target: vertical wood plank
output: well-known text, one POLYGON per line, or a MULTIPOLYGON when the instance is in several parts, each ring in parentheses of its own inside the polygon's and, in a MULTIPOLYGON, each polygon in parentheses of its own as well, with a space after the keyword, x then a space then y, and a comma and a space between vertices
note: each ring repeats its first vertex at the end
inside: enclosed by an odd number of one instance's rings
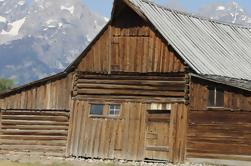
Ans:
POLYGON ((70 112, 69 124, 68 133, 67 139, 66 152, 66 156, 68 156, 72 155, 72 151, 73 137, 73 130, 75 126, 74 125, 74 116, 75 108, 74 110, 75 106, 75 101, 73 100, 71 101, 70 112))
POLYGON ((170 130, 171 137, 170 138, 170 142, 171 150, 170 152, 171 156, 170 158, 173 163, 175 163, 184 162, 185 158, 186 141, 187 125, 187 109, 185 105, 183 104, 173 104, 172 107, 171 119, 170 130))
POLYGON ((112 29, 110 25, 108 27, 108 34, 109 34, 107 43, 108 45, 108 55, 107 53, 108 59, 107 57, 108 61, 108 74, 112 73, 111 72, 111 64, 112 54, 111 56, 112 46, 111 48, 112 44, 112 29))

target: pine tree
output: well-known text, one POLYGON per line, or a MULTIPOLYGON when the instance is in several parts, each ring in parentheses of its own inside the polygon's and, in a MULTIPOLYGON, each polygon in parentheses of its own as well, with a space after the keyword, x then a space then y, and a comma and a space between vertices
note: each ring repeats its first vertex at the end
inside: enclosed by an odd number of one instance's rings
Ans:
POLYGON ((3 93, 10 89, 14 87, 15 83, 14 84, 14 80, 7 79, 1 78, 0 79, 0 93, 3 93))

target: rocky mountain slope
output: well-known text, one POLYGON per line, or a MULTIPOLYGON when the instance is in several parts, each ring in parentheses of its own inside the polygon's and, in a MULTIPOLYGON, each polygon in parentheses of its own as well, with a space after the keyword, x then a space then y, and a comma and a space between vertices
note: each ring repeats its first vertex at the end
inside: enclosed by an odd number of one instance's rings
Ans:
POLYGON ((198 11, 198 14, 203 16, 208 17, 212 19, 218 20, 235 24, 239 24, 247 26, 251 26, 251 17, 243 7, 241 6, 236 2, 232 1, 232 2, 224 4, 225 3, 216 3, 208 5, 202 8, 198 11))
MULTIPOLYGON (((61 71, 71 63, 84 49, 103 26, 107 22, 107 18, 99 15, 90 10, 84 5, 82 0, 32 0, 31 3, 26 0, 0 0, 0 77, 15 79, 17 84, 23 84, 61 71)), ((222 3, 210 4, 195 13, 203 16, 222 21, 239 24, 251 26, 251 18, 243 8, 236 2, 232 2, 227 4, 222 3)))
POLYGON ((5 77, 15 79, 18 85, 47 76, 63 70, 67 66, 80 54, 96 34, 104 25, 106 23, 107 19, 91 11, 85 6, 83 4, 81 0, 33 0, 32 4, 24 0, 0 0, 0 73, 0 77, 5 77))

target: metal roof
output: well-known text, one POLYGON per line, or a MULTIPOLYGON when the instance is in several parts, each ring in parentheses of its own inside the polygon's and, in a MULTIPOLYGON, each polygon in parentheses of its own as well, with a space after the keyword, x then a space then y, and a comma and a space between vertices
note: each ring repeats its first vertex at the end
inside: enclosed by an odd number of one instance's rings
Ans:
POLYGON ((206 80, 217 83, 227 85, 233 87, 234 87, 247 91, 251 92, 251 80, 246 80, 240 79, 229 77, 213 75, 205 75, 189 74, 193 77, 201 79, 206 80))
POLYGON ((243 26, 225 23, 213 20, 174 10, 172 10, 149 1, 143 0, 128 0, 134 8, 143 14, 153 25, 184 60, 193 70, 199 74, 216 75, 251 80, 251 29, 247 27, 243 26))

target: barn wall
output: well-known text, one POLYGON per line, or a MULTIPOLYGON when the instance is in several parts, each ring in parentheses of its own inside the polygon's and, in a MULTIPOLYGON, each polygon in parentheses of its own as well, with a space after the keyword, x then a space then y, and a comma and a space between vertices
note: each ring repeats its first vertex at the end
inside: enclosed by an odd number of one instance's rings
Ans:
POLYGON ((185 74, 181 74, 149 75, 132 73, 130 74, 98 74, 92 73, 78 72, 74 75, 73 90, 72 113, 70 123, 70 128, 67 152, 68 155, 87 157, 116 159, 139 160, 144 160, 145 120, 145 111, 149 108, 151 103, 171 103, 173 111, 171 118, 172 133, 171 145, 171 159, 176 162, 183 161, 185 154, 185 137, 187 124, 186 119, 187 110, 184 104, 185 89, 186 83, 185 74), (102 117, 89 117, 90 103, 118 103, 122 105, 122 113, 120 117, 114 118, 108 116, 102 117))
POLYGON ((102 158, 108 158, 112 159, 115 158, 119 159, 138 160, 143 158, 144 128, 144 109, 146 109, 146 105, 139 103, 123 103, 122 107, 123 109, 122 114, 120 118, 89 118, 89 111, 90 107, 89 102, 85 101, 74 101, 73 105, 74 109, 73 114, 73 129, 71 139, 72 143, 69 150, 69 153, 75 156, 91 157, 102 158))
POLYGON ((47 82, 30 86, 18 92, 13 91, 11 94, 6 94, 6 97, 1 99, 0 108, 0 137, 1 141, 0 150, 0 154, 16 154, 25 155, 54 156, 65 156, 69 124, 69 113, 71 100, 72 80, 72 75, 71 73, 66 76, 61 78, 53 79, 47 82))
POLYGON ((0 108, 5 109, 65 109, 69 110, 69 104, 71 99, 72 79, 72 74, 70 73, 65 77, 57 80, 53 80, 46 83, 35 86, 31 86, 28 88, 5 97, 0 100, 0 108))
POLYGON ((86 71, 102 73, 119 72, 137 72, 141 73, 154 72, 183 72, 185 71, 183 63, 172 48, 161 38, 159 34, 152 29, 149 25, 129 8, 125 7, 118 16, 114 18, 110 26, 108 26, 101 36, 91 47, 86 54, 85 58, 82 59, 78 66, 78 71, 86 71))
POLYGON ((179 101, 184 101, 186 81, 185 74, 166 74, 161 76, 159 75, 155 75, 129 74, 95 74, 79 72, 74 76, 73 91, 73 96, 79 99, 88 98, 95 98, 102 99, 106 97, 112 97, 118 100, 128 100, 130 99, 135 100, 135 99, 143 101, 159 101, 167 102, 181 100, 179 101))
MULTIPOLYGON (((69 155, 85 157, 113 159, 138 160, 144 160, 145 124, 145 119, 146 111, 149 107, 149 103, 123 101, 125 102, 119 102, 115 100, 111 102, 111 100, 106 101, 104 100, 99 102, 117 103, 122 104, 122 110, 121 114, 118 118, 106 117, 89 117, 90 103, 97 103, 99 101, 77 100, 73 102, 73 110, 70 123, 72 125, 70 133, 70 137, 67 150, 69 155)), ((181 103, 177 104, 172 104, 171 124, 170 131, 171 131, 170 146, 170 160, 174 162, 182 162, 185 157, 185 150, 186 142, 185 138, 186 134, 187 116, 187 111, 185 105, 181 103)))
POLYGON ((213 85, 220 87, 225 90, 224 91, 224 109, 233 110, 238 110, 251 111, 251 93, 246 92, 239 89, 212 83, 205 81, 199 80, 195 78, 193 78, 190 87, 190 110, 207 110, 208 100, 208 85, 212 86, 213 85))
POLYGON ((251 112, 242 111, 244 112, 237 111, 235 112, 217 110, 213 111, 189 111, 189 122, 187 148, 187 158, 201 158, 224 159, 229 159, 246 160, 251 161, 251 112))
POLYGON ((63 110, 23 110, 15 109, 17 110, 10 109, 12 110, 0 110, 0 138, 1 142, 0 147, 0 154, 11 154, 28 155, 51 156, 64 156, 66 147, 68 129, 69 121, 69 111, 63 110))
POLYGON ((201 158, 220 159, 243 160, 251 161, 251 157, 247 157, 251 155, 251 131, 251 95, 244 91, 226 86, 219 85, 224 91, 224 108, 207 108, 208 100, 208 85, 217 85, 207 81, 200 80, 196 79, 192 79, 192 82, 190 88, 190 101, 188 121, 187 152, 187 158, 201 158))

